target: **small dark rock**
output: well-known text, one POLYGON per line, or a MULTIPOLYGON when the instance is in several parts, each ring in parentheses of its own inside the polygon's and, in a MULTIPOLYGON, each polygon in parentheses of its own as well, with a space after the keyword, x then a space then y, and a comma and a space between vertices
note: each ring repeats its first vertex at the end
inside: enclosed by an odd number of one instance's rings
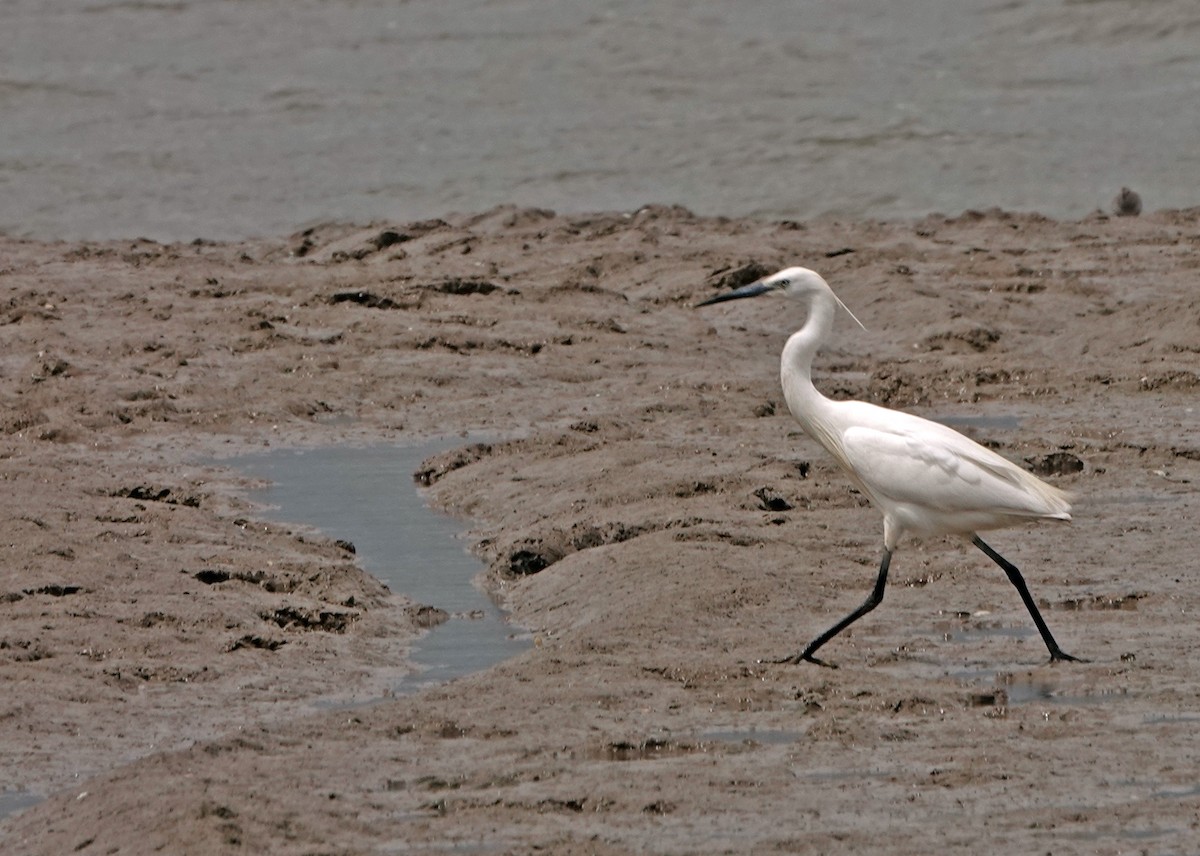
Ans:
POLYGON ((508 562, 508 572, 517 576, 526 576, 538 573, 551 565, 553 560, 536 551, 528 549, 519 549, 510 554, 508 562))
POLYGON ((1000 332, 994 329, 981 326, 976 326, 966 329, 937 333, 926 338, 925 343, 930 350, 942 350, 947 348, 964 345, 977 352, 982 352, 986 351, 1001 338, 1000 332))
POLYGON ((138 486, 133 488, 123 489, 116 492, 113 496, 120 496, 142 501, 167 501, 171 494, 170 490, 166 488, 157 489, 146 486, 138 486))
POLYGON ((287 644, 286 640, 272 639, 256 635, 245 635, 231 643, 226 650, 231 652, 244 648, 255 648, 275 651, 287 644))
POLYGON ((1066 452, 1057 452, 1046 455, 1026 458, 1025 461, 1030 471, 1039 476, 1056 475, 1067 475, 1080 472, 1084 469, 1084 462, 1076 456, 1066 452))
POLYGON ((476 443, 433 456, 422 463, 421 468, 414 473, 414 481, 423 486, 432 485, 447 474, 491 455, 493 451, 493 445, 484 443, 476 443))
POLYGON ((449 619, 449 614, 446 610, 427 605, 414 605, 406 609, 406 613, 415 627, 423 629, 432 628, 444 623, 449 619))
POLYGON ((346 291, 336 293, 330 296, 328 300, 332 305, 347 302, 354 303, 368 308, 385 309, 396 309, 399 305, 389 297, 381 297, 369 291, 346 291))
POLYGON ((739 267, 714 271, 712 275, 721 277, 714 282, 714 287, 720 291, 736 289, 755 282, 771 274, 774 270, 758 262, 750 262, 739 267))
POLYGON ((762 510, 779 512, 792 509, 794 506, 789 502, 770 488, 764 487, 755 490, 753 495, 759 499, 762 510))
POLYGON ((122 497, 142 501, 161 502, 172 505, 181 505, 196 508, 200 507, 200 497, 193 495, 178 497, 168 488, 156 488, 144 485, 130 488, 125 488, 114 491, 110 495, 114 497, 122 497))
POLYGON ((1142 202, 1139 194, 1127 187, 1122 187, 1121 191, 1117 194, 1112 203, 1112 210, 1115 215, 1120 216, 1136 216, 1140 214, 1142 210, 1142 202))
POLYGON ((82 591, 83 587, 79 585, 66 585, 53 584, 41 586, 33 589, 23 589, 25 595, 46 595, 54 597, 62 597, 76 594, 82 591))
POLYGON ((307 631, 320 631, 336 633, 344 633, 352 622, 359 616, 355 613, 349 613, 324 610, 304 610, 290 605, 275 610, 261 612, 260 617, 285 629, 297 629, 307 631))
POLYGON ((411 240, 412 236, 391 230, 386 230, 381 232, 372 239, 371 243, 376 250, 381 250, 399 243, 411 240))
POLYGON ((446 294, 461 295, 473 295, 480 294, 485 295, 501 290, 500 286, 485 281, 451 278, 441 282, 429 285, 426 289, 446 294))

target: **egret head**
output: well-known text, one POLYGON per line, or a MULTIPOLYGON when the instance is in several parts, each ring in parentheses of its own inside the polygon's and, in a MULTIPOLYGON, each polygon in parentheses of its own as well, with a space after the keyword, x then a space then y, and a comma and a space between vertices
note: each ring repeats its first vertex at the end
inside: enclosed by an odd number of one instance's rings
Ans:
POLYGON ((726 301, 754 297, 767 294, 778 294, 807 301, 818 295, 825 295, 834 299, 860 327, 865 327, 835 294, 822 277, 814 271, 801 267, 790 267, 732 291, 722 294, 701 302, 696 306, 703 306, 726 301))

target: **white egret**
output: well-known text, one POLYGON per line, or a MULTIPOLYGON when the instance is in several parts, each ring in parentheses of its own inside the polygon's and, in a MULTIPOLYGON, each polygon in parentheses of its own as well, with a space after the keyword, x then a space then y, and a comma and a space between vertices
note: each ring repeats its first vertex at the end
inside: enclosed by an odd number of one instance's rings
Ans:
POLYGON ((871 611, 882 601, 892 554, 903 535, 963 535, 1001 567, 1019 593, 1049 651, 1051 661, 1079 660, 1060 649, 1039 611, 1019 570, 980 538, 978 532, 1038 519, 1071 520, 1069 496, 999 455, 946 426, 913 415, 858 401, 834 401, 822 395, 811 382, 813 356, 830 332, 837 306, 845 307, 820 275, 806 268, 794 267, 703 302, 699 306, 768 294, 781 294, 808 303, 808 320, 786 341, 781 358, 781 383, 789 410, 805 431, 835 458, 857 487, 879 508, 884 518, 884 554, 873 590, 859 607, 816 638, 801 652, 776 662, 829 664, 813 656, 820 648, 847 627, 871 611))

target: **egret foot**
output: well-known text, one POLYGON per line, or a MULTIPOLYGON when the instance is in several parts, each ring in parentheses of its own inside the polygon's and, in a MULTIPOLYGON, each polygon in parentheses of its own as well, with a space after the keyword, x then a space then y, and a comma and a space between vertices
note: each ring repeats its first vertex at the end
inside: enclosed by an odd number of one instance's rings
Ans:
POLYGON ((801 655, 799 660, 810 662, 819 666, 831 669, 836 669, 838 668, 837 664, 822 660, 810 654, 808 655, 801 655))
POLYGON ((760 660, 759 663, 770 663, 777 664, 798 665, 803 662, 809 662, 826 668, 837 669, 838 665, 817 658, 806 651, 798 654, 784 657, 767 660, 760 660))

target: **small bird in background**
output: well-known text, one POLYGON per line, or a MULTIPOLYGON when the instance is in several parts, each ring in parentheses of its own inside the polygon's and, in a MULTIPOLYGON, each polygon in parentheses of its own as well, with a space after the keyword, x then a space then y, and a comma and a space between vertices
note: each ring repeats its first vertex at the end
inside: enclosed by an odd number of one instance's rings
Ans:
POLYGON ((830 664, 815 657, 817 651, 842 631, 874 609, 882 601, 893 551, 903 535, 963 535, 1001 567, 1020 595, 1054 661, 1078 661, 1059 647, 1040 613, 1018 568, 980 538, 978 532, 1043 519, 1070 521, 1071 506, 1067 494, 943 424, 865 402, 830 400, 815 388, 811 379, 812 359, 829 334, 839 305, 862 326, 819 274, 802 267, 793 267, 703 302, 699 306, 778 293, 808 305, 808 316, 803 326, 788 338, 781 357, 781 381, 788 408, 807 434, 823 446, 884 515, 884 553, 873 590, 859 607, 813 640, 803 651, 775 662, 830 664))

